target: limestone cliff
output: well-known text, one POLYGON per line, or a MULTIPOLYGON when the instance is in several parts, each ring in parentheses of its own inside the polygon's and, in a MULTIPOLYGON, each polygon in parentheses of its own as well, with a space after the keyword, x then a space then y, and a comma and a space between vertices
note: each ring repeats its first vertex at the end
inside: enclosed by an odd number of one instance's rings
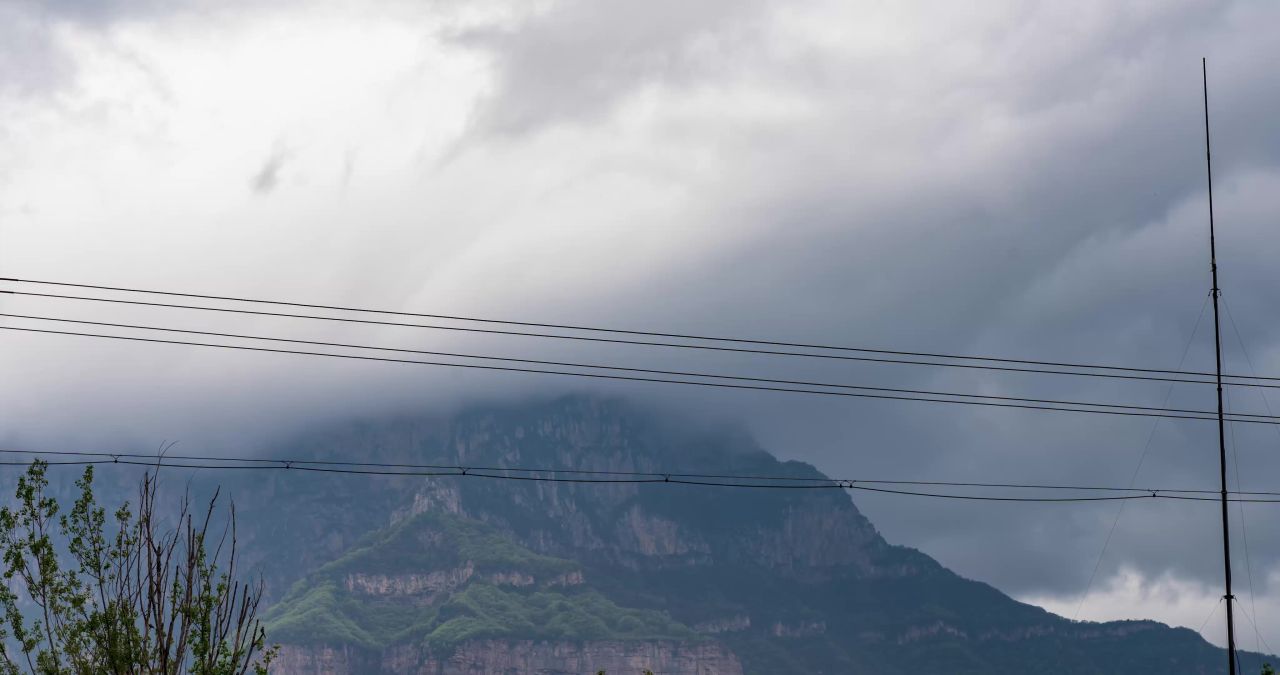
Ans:
POLYGON ((640 673, 646 670, 667 675, 740 675, 743 671, 739 660, 721 645, 710 643, 692 645, 662 641, 645 642, 594 641, 582 643, 517 640, 505 641, 483 640, 463 644, 448 654, 435 654, 430 649, 402 645, 377 654, 339 647, 323 646, 309 647, 285 646, 272 672, 300 675, 458 675, 499 674, 580 675, 604 670, 610 673, 640 673))

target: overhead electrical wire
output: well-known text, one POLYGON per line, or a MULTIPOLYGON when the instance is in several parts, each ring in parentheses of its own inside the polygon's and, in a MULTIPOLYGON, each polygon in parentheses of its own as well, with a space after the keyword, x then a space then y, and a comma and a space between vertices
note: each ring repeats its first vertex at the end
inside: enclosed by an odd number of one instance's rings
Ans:
MULTIPOLYGON (((852 479, 837 479, 812 477, 584 470, 560 468, 524 468, 493 466, 482 467, 438 464, 394 464, 363 462, 155 454, 25 450, 3 449, 0 453, 8 455, 26 455, 52 466, 90 465, 117 465, 160 468, 267 471, 289 471, 352 475, 440 478, 444 477, 543 482, 595 484, 667 484, 748 489, 846 489, 910 496, 977 501, 1067 503, 1158 499, 1217 502, 1212 490, 1143 489, 1055 485, 852 479), (1047 497, 959 494, 880 487, 884 485, 909 486, 994 487, 1088 491, 1124 491, 1132 494, 1047 497), (43 460, 45 456, 80 459, 43 460)), ((1255 503, 1280 503, 1280 493, 1230 493, 1238 495, 1232 501, 1255 503)), ((0 465, 19 465, 27 462, 4 461, 0 465)))
MULTIPOLYGON (((1067 484, 970 482, 923 480, 858 479, 750 473, 707 473, 668 471, 604 470, 563 467, 535 467, 511 465, 405 463, 278 457, 193 455, 169 453, 128 453, 124 452, 27 450, 0 448, 0 455, 33 455, 63 457, 88 457, 104 459, 211 461, 293 465, 305 464, 342 467, 369 467, 383 469, 508 471, 528 473, 563 473, 598 476, 662 477, 793 482, 851 483, 891 485, 1000 488, 1051 490, 1187 493, 1218 495, 1217 489, 1198 489, 1098 486, 1067 484)), ((1280 497, 1280 492, 1234 492, 1230 494, 1280 497)))
MULTIPOLYGON (((593 364, 401 348, 243 334, 218 332, 132 324, 0 312, 0 317, 78 324, 117 328, 187 334, 215 337, 389 352, 456 358, 511 362, 548 366, 620 371, 660 375, 754 382, 770 384, 833 388, 903 394, 1003 401, 1174 413, 1213 415, 1213 411, 1110 403, 1104 403, 923 390, 827 382, 794 380, 690 371, 677 371, 602 364, 593 364)), ((1280 421, 1275 415, 1236 413, 1237 417, 1266 419, 1280 421)))
MULTIPOLYGON (((233 350, 313 356, 379 362, 562 376, 609 380, 664 384, 839 397, 936 403, 1137 417, 1155 417, 1211 421, 1215 419, 1204 414, 1185 414, 1173 409, 1132 410, 1076 408, 1037 404, 979 400, 958 400, 936 397, 793 388, 760 384, 742 384, 727 382, 709 382, 629 375, 580 372, 467 363, 458 363, 346 354, 174 340, 9 326, 0 326, 2 330, 148 343, 206 347, 233 350)), ((1280 425, 1280 418, 1261 416, 1245 417, 1241 415, 1232 417, 1233 422, 1280 425)))
MULTIPOLYGON (((273 317, 472 333, 610 344, 698 350, 716 352, 923 366, 1131 380, 1171 382, 1211 385, 1213 381, 1187 378, 1208 377, 1206 373, 1191 371, 1169 371, 1111 366, 1072 365, 1068 367, 1104 369, 1109 372, 1087 372, 1046 368, 1033 368, 972 363, 959 363, 827 353, 789 351, 670 342, 664 342, 577 335, 570 335, 447 325, 413 323, 342 317, 172 303, 10 290, 0 290, 0 293, 39 298, 80 301, 273 317), (1165 373, 1181 377, 1168 377, 1151 374, 1124 374, 1125 370, 1141 373, 1165 373)), ((966 357, 880 350, 875 353, 930 356, 936 358, 946 358, 1002 361, 983 357, 966 357)), ((1256 382, 1229 382, 1234 386, 1280 388, 1280 384, 1256 382)), ((856 351, 876 351, 851 348, 815 347, 810 348, 841 349, 856 351)), ((743 340, 742 342, 770 344, 794 344, 743 340)), ((1013 363, 1038 363, 1029 361, 1006 360, 1013 363)), ((1246 379, 1245 376, 1223 375, 1232 378, 1246 379)), ((1041 362, 1050 366, 1057 366, 1058 362, 1041 362)), ((1260 377, 1250 379, 1263 380, 1274 379, 1260 377)), ((716 338, 726 341, 734 341, 729 338, 716 338)))
MULTIPOLYGON (((536 322, 365 308, 267 299, 182 292, 16 278, 0 278, 0 282, 10 282, 189 298, 354 312, 496 324, 670 338, 856 352, 1021 364, 1156 373, 1170 373, 1211 377, 1215 373, 1119 366, 967 355, 909 351, 758 339, 600 327, 570 324, 536 322)), ((1280 380, 1280 377, 1270 378, 1250 378, 1280 380)))
MULTIPOLYGON (((1104 486, 1065 484, 972 482, 921 480, 858 479, 760 474, 695 473, 664 471, 602 470, 561 467, 533 467, 514 465, 473 465, 406 463, 266 457, 190 455, 167 453, 160 454, 0 449, 0 454, 107 458, 116 459, 216 461, 292 465, 303 464, 344 467, 370 467, 384 469, 510 471, 528 473, 566 473, 597 476, 664 477, 791 482, 854 483, 860 484, 1057 490, 1178 493, 1216 495, 1220 492, 1215 489, 1160 488, 1104 486)), ((1280 492, 1252 492, 1232 491, 1231 494, 1257 496, 1280 496, 1280 492)))

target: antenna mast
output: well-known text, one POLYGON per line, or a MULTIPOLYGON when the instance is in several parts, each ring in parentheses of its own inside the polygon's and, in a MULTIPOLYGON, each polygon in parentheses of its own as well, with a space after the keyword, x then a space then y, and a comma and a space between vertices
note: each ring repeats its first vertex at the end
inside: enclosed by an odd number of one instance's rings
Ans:
POLYGON ((1213 209, 1212 179, 1207 86, 1207 60, 1202 58, 1202 80, 1204 96, 1204 108, 1209 217, 1210 254, 1214 316, 1218 431, 1220 467, 1222 530, 1225 588, 1224 598, 1226 606, 1228 671, 1229 675, 1236 675, 1234 623, 1233 608, 1231 553, 1230 544, 1226 453, 1222 374, 1222 357, 1219 315, 1219 294, 1213 209))

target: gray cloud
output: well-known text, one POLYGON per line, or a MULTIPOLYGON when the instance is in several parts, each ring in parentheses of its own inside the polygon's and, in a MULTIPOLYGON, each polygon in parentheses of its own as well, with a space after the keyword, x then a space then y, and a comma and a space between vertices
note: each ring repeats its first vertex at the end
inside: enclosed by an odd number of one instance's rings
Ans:
POLYGON ((37 15, 31 14, 18 5, 0 5, 0 94, 8 97, 19 96, 26 97, 45 89, 50 83, 65 80, 70 67, 67 57, 52 41, 47 22, 37 15))
POLYGON ((656 3, 598 2, 571 0, 559 3, 511 28, 473 28, 453 36, 459 44, 492 52, 498 59, 497 88, 476 110, 474 129, 483 134, 519 135, 551 124, 601 121, 623 100, 650 84, 694 83, 726 66, 729 55, 756 38, 752 22, 766 6, 760 0, 687 3, 671 0, 656 3))

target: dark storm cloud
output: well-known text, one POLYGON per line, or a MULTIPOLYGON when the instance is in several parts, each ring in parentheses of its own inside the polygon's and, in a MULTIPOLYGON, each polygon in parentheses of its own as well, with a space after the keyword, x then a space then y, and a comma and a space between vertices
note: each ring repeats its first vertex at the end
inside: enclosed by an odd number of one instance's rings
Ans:
MULTIPOLYGON (((842 64, 839 50, 809 58, 837 67, 820 77, 800 70, 770 84, 783 94, 823 97, 825 112, 801 125, 753 129, 714 147, 736 160, 708 191, 709 215, 764 235, 724 241, 690 268, 615 302, 626 314, 604 310, 613 324, 718 328, 723 332, 832 342, 1174 367, 1187 343, 1208 286, 1198 56, 1210 55, 1223 263, 1229 298, 1248 316, 1254 351, 1274 353, 1275 321, 1259 311, 1280 291, 1280 281, 1270 269, 1278 241, 1267 225, 1280 181, 1280 115, 1280 93, 1267 74, 1280 45, 1250 25, 1270 12, 1256 3, 1168 5, 1153 16, 1104 11, 1070 40, 1046 40, 1050 11, 1031 11, 990 37, 980 73, 954 82, 930 80, 920 69, 929 59, 842 64), (913 126, 901 127, 886 103, 857 93, 868 72, 906 81, 922 77, 913 126), (992 118, 1010 132, 976 148, 953 147, 982 137, 992 118), (908 165, 903 180, 884 180, 876 163, 908 165), (936 125, 944 130, 930 142, 916 142, 936 125), (828 77, 848 86, 824 91, 828 77)), ((836 406, 772 399, 752 406, 757 425, 782 452, 819 459, 833 473, 953 476, 1128 484, 1149 434, 1154 440, 1138 480, 1213 488, 1213 432, 1198 423, 1162 423, 1061 417, 942 411, 917 405, 836 406), (813 430, 796 440, 797 419, 811 419, 813 430)), ((486 38, 501 64, 499 88, 477 114, 478 127, 502 137, 567 124, 602 125, 611 106, 646 87, 707 87, 724 73, 687 59, 691 35, 718 23, 749 34, 754 11, 731 17, 669 17, 661 30, 569 3, 510 36, 486 38)), ((855 496, 893 538, 913 542, 967 572, 1015 591, 1082 591, 1114 515, 1113 508, 940 509, 934 504, 855 496)), ((1101 575, 1130 563, 1154 575, 1172 569, 1214 583, 1220 571, 1205 545, 1214 541, 1213 514, 1203 509, 1139 505, 1127 509, 1101 575), (1198 537, 1170 536, 1170 521, 1195 523, 1198 537)), ((913 379, 960 389, 1112 400, 1132 398, 1160 406, 1164 389, 916 373, 913 379)), ((1240 460, 1264 472, 1280 469, 1264 452, 1265 433, 1240 460)), ((1211 392, 1176 390, 1173 403, 1211 409, 1211 392)), ((1204 369, 1208 335, 1202 322, 1190 363, 1204 369)), ((1255 543, 1253 554, 1275 563, 1279 542, 1255 543)), ((750 53, 735 51, 743 71, 759 64, 750 53)), ((848 379, 887 377, 865 368, 848 379)))

